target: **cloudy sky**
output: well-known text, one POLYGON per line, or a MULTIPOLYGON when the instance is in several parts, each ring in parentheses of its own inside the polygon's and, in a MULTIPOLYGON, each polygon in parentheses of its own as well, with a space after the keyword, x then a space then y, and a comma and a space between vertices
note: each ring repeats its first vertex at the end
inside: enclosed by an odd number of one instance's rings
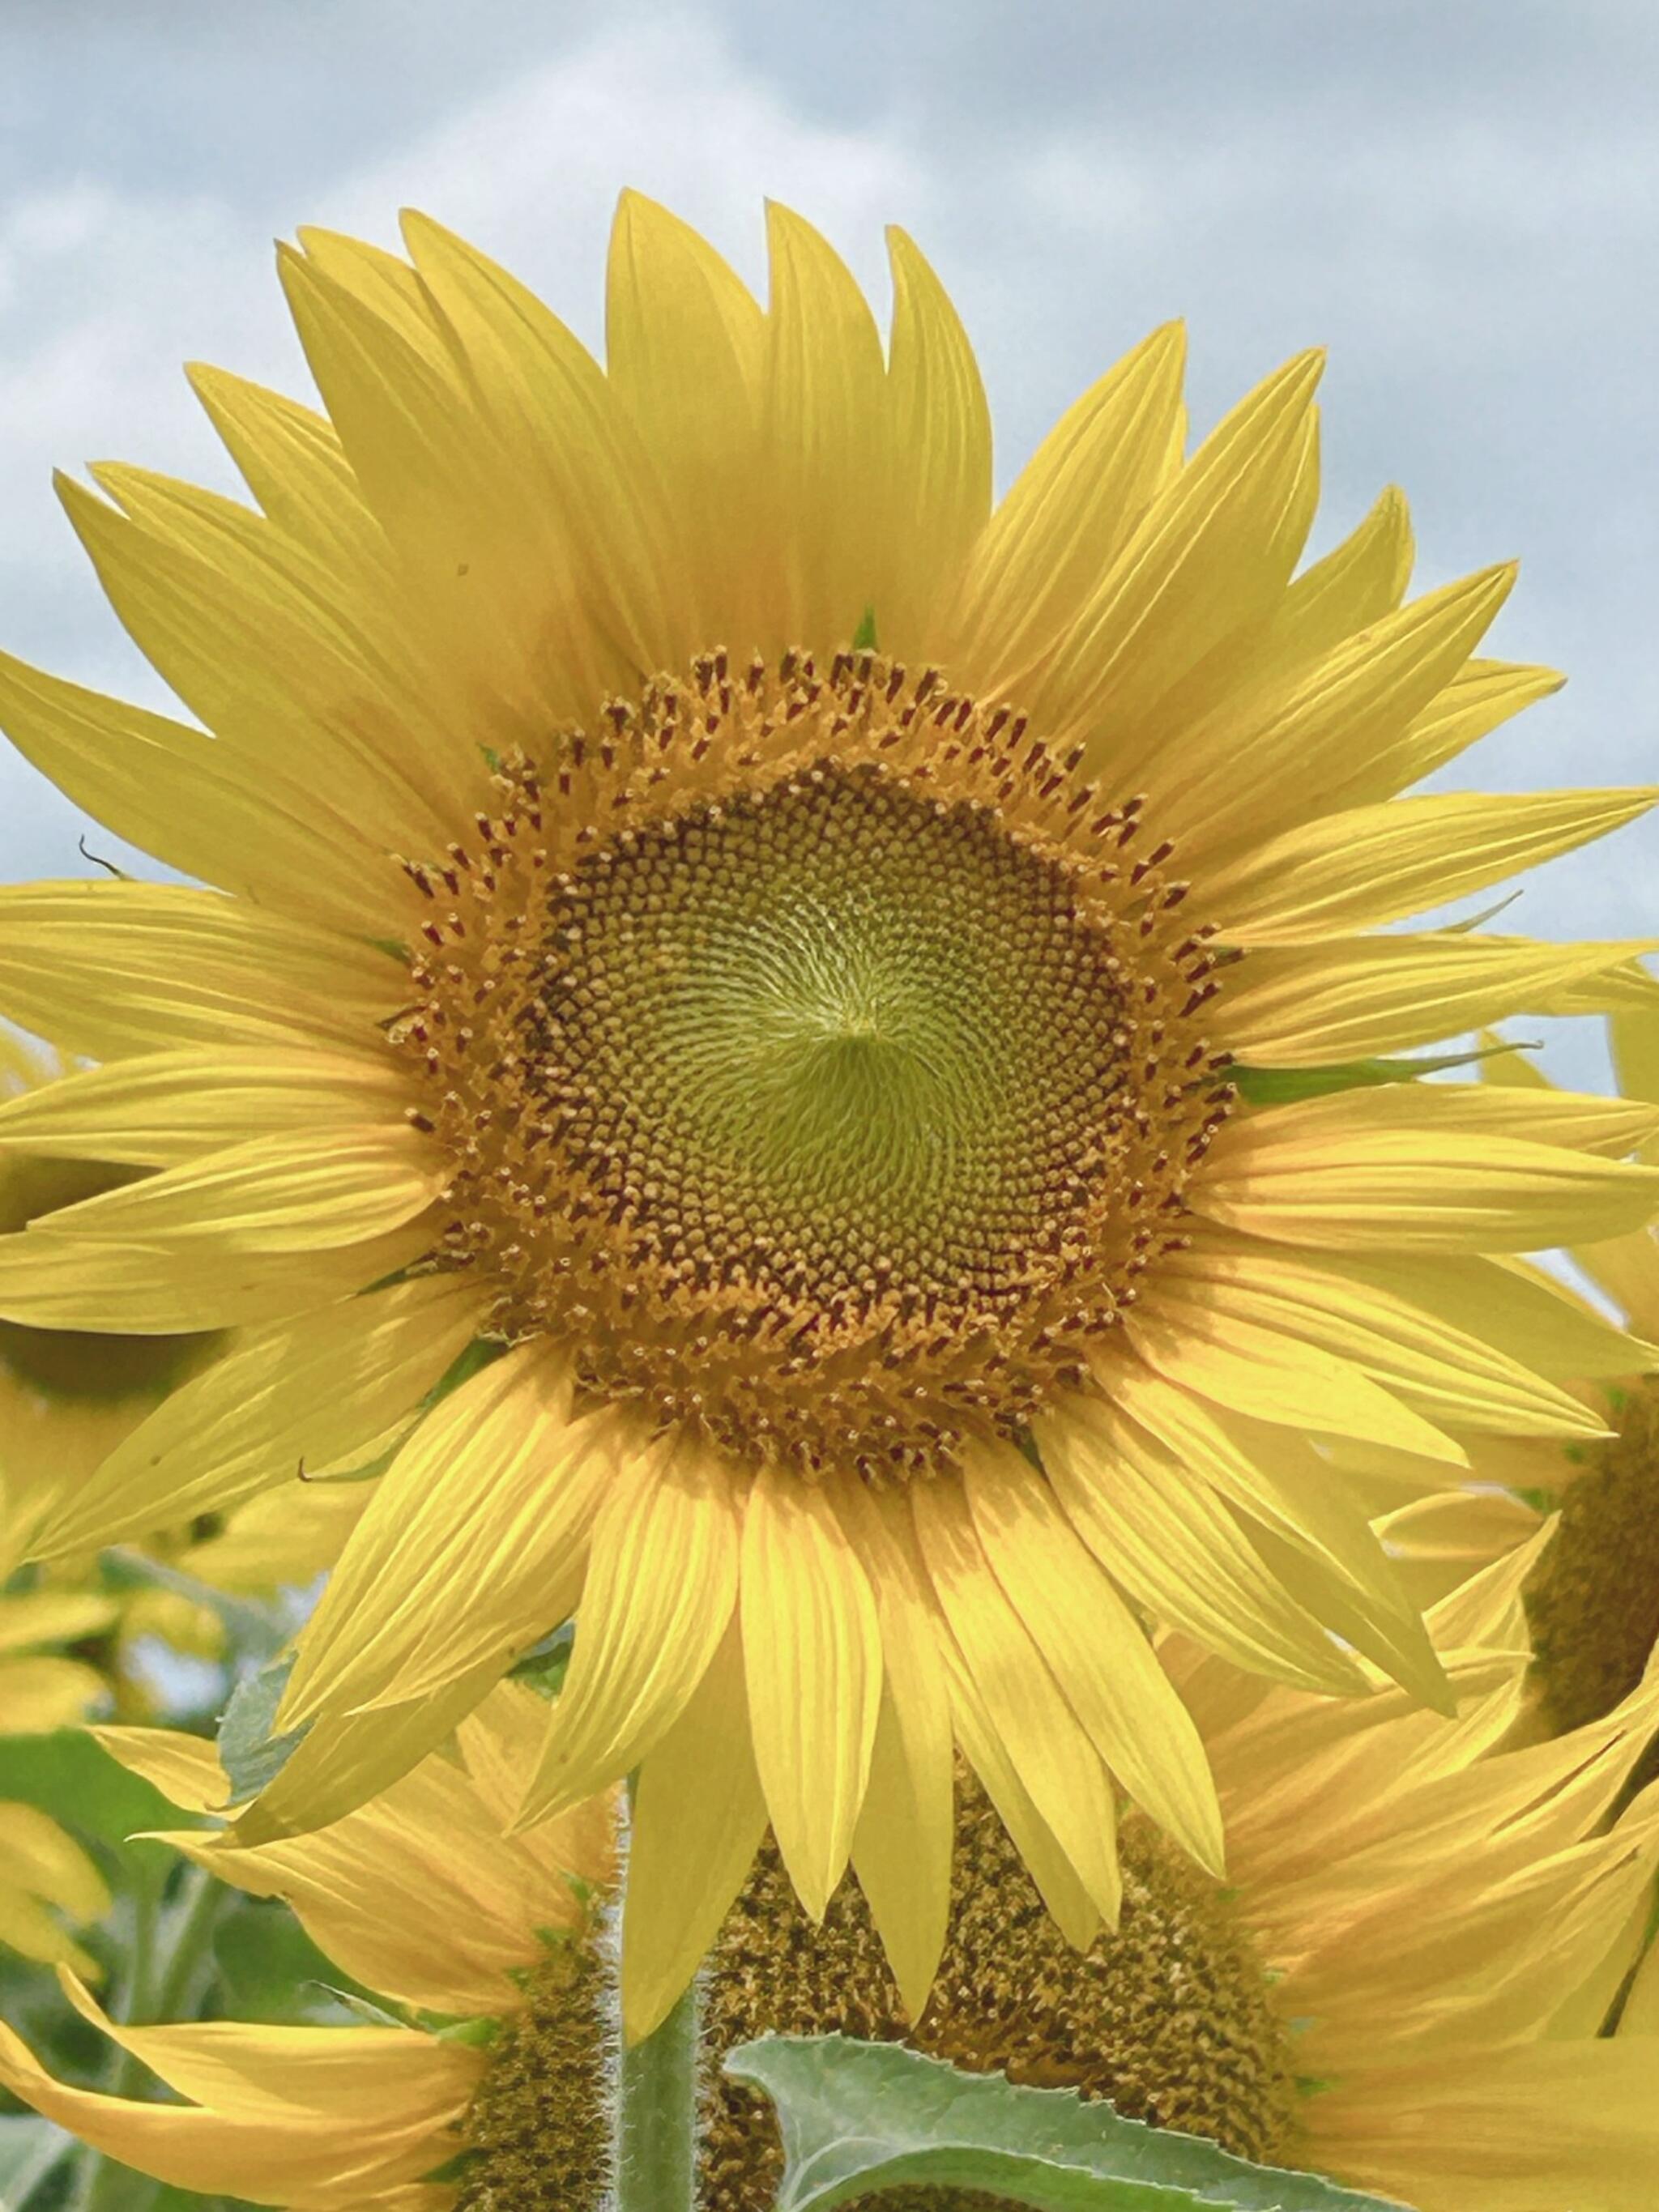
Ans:
MULTIPOLYGON (((835 9, 737 4, 562 6, 543 0, 5 0, 0 13, 0 644, 66 673, 155 702, 160 692, 103 605, 50 489, 50 470, 117 456, 232 488, 179 365, 199 356, 299 392, 307 384, 272 275, 271 239, 312 221, 392 242, 399 205, 418 204, 509 263, 598 345, 605 234, 617 190, 629 182, 670 202, 760 283, 763 196, 785 198, 826 230, 885 306, 882 224, 902 222, 940 268, 981 349, 1005 483, 1059 409, 1152 325, 1178 313, 1191 324, 1194 406, 1201 424, 1292 349, 1327 342, 1323 543, 1342 531, 1390 479, 1413 497, 1425 582, 1516 553, 1523 573, 1495 649, 1567 669, 1570 689, 1492 741, 1474 775, 1493 787, 1659 777, 1659 452, 1654 402, 1659 322, 1659 9, 1632 0, 842 0, 835 9)), ((1541 935, 1659 933, 1659 827, 1647 826, 1538 876, 1513 921, 1541 935)), ((0 757, 0 878, 83 872, 77 818, 20 761, 0 757)))

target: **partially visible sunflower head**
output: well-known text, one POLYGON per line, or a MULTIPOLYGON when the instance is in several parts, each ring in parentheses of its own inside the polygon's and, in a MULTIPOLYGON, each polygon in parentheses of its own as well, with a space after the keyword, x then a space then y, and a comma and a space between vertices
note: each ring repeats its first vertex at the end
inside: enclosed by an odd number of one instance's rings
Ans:
POLYGON ((116 1336, 243 1329, 33 1540, 42 1556, 276 1491, 319 1468, 385 1468, 300 1647, 279 1723, 311 1734, 240 1831, 251 1843, 331 1818, 408 1766, 568 1611, 581 1632, 521 1814, 547 1819, 639 1769, 639 1843, 629 1905, 629 2033, 662 2016, 770 1828, 797 1894, 821 1914, 852 1858, 914 2010, 946 1939, 957 1753, 1000 1808, 1062 1926, 1083 1944, 1119 1912, 1118 1786, 1201 1866, 1221 1864, 1220 1809, 1196 1730, 1152 1651, 1149 1618, 1298 1686, 1355 1692, 1367 1660, 1443 1705, 1446 1679, 1337 1459, 1352 1444, 1400 1455, 1431 1485, 1464 1482, 1471 1435, 1590 1436, 1599 1419, 1559 1385, 1620 1340, 1559 1341, 1548 1291, 1508 1273, 1505 1255, 1644 1219, 1659 1174, 1627 1158, 1659 1114, 1414 1082, 1401 1054, 1510 1012, 1583 998, 1629 950, 1391 925, 1632 820, 1651 793, 1398 796, 1558 680, 1474 654, 1512 580, 1500 567, 1409 600, 1410 526, 1392 490, 1331 555, 1298 568, 1318 496, 1317 356, 1297 356, 1188 452, 1180 332, 1155 332, 1078 402, 994 509, 988 410, 961 322, 914 245, 895 233, 890 339, 824 240, 775 208, 767 306, 684 225, 629 195, 613 235, 604 368, 514 279, 425 217, 406 219, 407 258, 309 231, 280 268, 325 416, 210 369, 194 380, 255 504, 114 465, 63 496, 119 617, 202 728, 0 661, 0 718, 27 754, 120 834, 216 890, 115 882, 0 890, 0 1008, 101 1066, 0 1112, 0 1141, 119 1163, 134 1178, 0 1240, 0 1316, 116 1336))
MULTIPOLYGON (((1169 1656, 1205 1728, 1236 1842, 1231 1887, 1206 1877, 1139 1815, 1125 1819, 1121 1919, 1080 1954, 1064 1942, 980 1786, 963 1777, 949 1931, 939 1984, 919 2018, 908 2014, 865 1903, 848 1882, 815 1924, 769 1845, 714 1945, 702 1996, 708 2072, 700 2199, 713 2212, 762 2212, 774 2202, 782 2154, 762 2101, 717 2072, 732 2045, 772 2031, 900 2041, 974 2070, 1079 2092, 1259 2160, 1312 2169, 1431 2212, 1504 2212, 1563 2203, 1643 2212, 1659 2136, 1646 2043, 1599 2035, 1617 1990, 1607 1964, 1659 1862, 1659 1802, 1651 1790, 1608 1821, 1659 1717, 1659 1676, 1601 1721, 1555 1742, 1504 1749, 1525 1692, 1519 1596, 1540 1539, 1437 1606, 1433 1627, 1460 1700, 1455 1720, 1425 1713, 1384 1686, 1361 1711, 1258 1682, 1184 1648, 1169 1656)), ((324 1832, 249 1849, 210 1827, 170 1838, 193 1859, 256 1896, 283 1896, 337 1965, 380 1993, 406 2025, 376 2027, 116 2026, 71 1982, 76 2003, 185 2101, 127 2102, 55 2082, 16 2038, 0 2030, 0 2080, 100 2149, 180 2186, 331 2212, 347 2185, 363 2212, 600 2212, 609 2179, 605 2087, 616 2056, 610 1910, 615 1804, 599 1798, 532 1832, 510 1835, 518 1773, 541 1732, 535 1696, 507 1683, 460 1725, 458 1741, 324 1832)), ((225 1781, 206 1745, 157 1730, 112 1729, 105 1743, 194 1813, 222 1802, 225 1781)))

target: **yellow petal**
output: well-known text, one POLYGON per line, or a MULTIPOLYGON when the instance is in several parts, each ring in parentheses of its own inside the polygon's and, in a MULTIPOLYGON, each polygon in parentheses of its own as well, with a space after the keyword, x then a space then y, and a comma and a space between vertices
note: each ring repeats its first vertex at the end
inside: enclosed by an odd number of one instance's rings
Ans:
POLYGON ((904 656, 943 652, 939 623, 991 510, 992 438, 990 415, 976 362, 960 319, 937 277, 907 234, 894 227, 887 234, 895 292, 888 380, 892 417, 893 526, 897 552, 880 628, 883 649, 904 656))
POLYGON ((884 1657, 883 1692, 864 1806, 853 1841, 853 1863, 902 2000, 912 2019, 920 2018, 937 1971, 947 1934, 954 1826, 953 1750, 949 1683, 939 1650, 939 1631, 902 1498, 854 1481, 838 1487, 836 1504, 844 1528, 855 1545, 876 1595, 884 1657))
POLYGON ((1323 358, 1311 352, 1296 358, 1248 396, 1217 428, 1183 471, 1158 497, 1054 653, 1032 703, 1058 740, 1088 738, 1093 768, 1110 774, 1116 789, 1136 789, 1162 749, 1157 708, 1204 655, 1271 606, 1290 577, 1310 520, 1311 403, 1323 358))
POLYGON ((1559 690, 1566 680, 1559 672, 1545 667, 1474 658, 1468 662, 1437 699, 1419 714, 1397 741, 1370 759, 1357 757, 1347 780, 1328 794, 1328 804, 1352 807, 1385 799, 1431 774, 1526 708, 1559 690))
POLYGON ((538 1929, 575 1925, 580 1912, 573 1889, 549 1882, 538 1858, 501 1832, 463 1770, 443 1757, 429 1757, 374 1800, 320 1832, 249 1849, 210 1831, 181 1831, 163 1839, 221 1880, 255 1897, 283 1899, 330 1960, 375 1991, 410 2004, 452 2014, 501 2014, 518 2002, 511 1976, 534 1967, 542 1955, 538 1929), (398 1899, 396 1912, 385 1910, 388 1894, 398 1899))
POLYGON ((149 1782, 179 1808, 204 1814, 224 1805, 228 1786, 214 1745, 204 1739, 158 1726, 110 1726, 88 1730, 100 1746, 125 1768, 149 1782))
POLYGON ((1257 1419, 1378 1443, 1457 1467, 1467 1463, 1463 1449, 1344 1358, 1284 1333, 1219 1310, 1200 1294, 1183 1297, 1174 1285, 1162 1284, 1136 1307, 1127 1323, 1128 1340, 1140 1358, 1159 1375, 1218 1406, 1257 1419))
POLYGON ((252 777, 242 759, 198 730, 46 675, 0 654, 0 723, 20 751, 96 821, 183 873, 360 935, 383 934, 395 882, 384 852, 319 792, 292 781, 274 761, 252 777))
POLYGON ((252 1257, 186 1243, 170 1254, 149 1243, 53 1236, 44 1227, 0 1238, 0 1316, 33 1326, 126 1334, 185 1334, 278 1322, 335 1304, 410 1265, 428 1252, 438 1227, 419 1216, 404 1229, 332 1249, 301 1247, 283 1254, 252 1257))
POLYGON ((629 2044, 641 2040, 662 2022, 691 1980, 750 1872, 767 1826, 766 1808, 747 1722, 741 1636, 734 1619, 691 1698, 643 1763, 634 1805, 623 1921, 621 1996, 623 2037, 629 2044))
POLYGON ((884 1655, 871 1585, 822 1486, 805 1482, 770 1463, 753 1480, 744 1521, 740 1612, 750 1721, 757 1764, 779 1850, 807 1912, 820 1920, 848 1862, 866 1784, 881 1693, 884 1655))
POLYGON ((1559 988, 1601 973, 1645 945, 1560 945, 1472 936, 1449 931, 1376 937, 1335 938, 1317 947, 1263 948, 1249 954, 1228 984, 1224 1001, 1227 1042, 1242 1060, 1264 1066, 1306 1066, 1399 1053, 1488 1024, 1517 1011, 1537 1010, 1559 988))
POLYGON ((24 1887, 35 1898, 82 1923, 96 1921, 111 1909, 110 1893, 101 1875, 84 1850, 46 1811, 28 1803, 0 1802, 0 1859, 6 1869, 3 1888, 24 1887))
POLYGON ((448 2131, 460 2120, 483 2067, 484 2053, 414 2031, 373 2027, 287 2028, 223 2021, 183 2027, 118 2027, 71 1978, 64 1984, 78 2010, 143 2063, 202 2101, 184 2106, 131 2101, 55 2082, 13 2031, 0 2028, 0 2078, 26 2103, 112 2158, 178 2187, 219 2196, 258 2188, 266 2203, 314 2204, 319 2212, 343 2212, 383 2187, 421 2175, 447 2155, 448 2131))
POLYGON ((1161 826, 1176 839, 1185 866, 1260 841, 1321 810, 1328 791, 1342 784, 1355 757, 1384 748, 1450 680, 1494 617, 1514 580, 1512 568, 1488 569, 1429 594, 1345 641, 1318 663, 1223 702, 1200 726, 1183 732, 1149 777, 1149 797, 1161 826), (1249 778, 1240 784, 1240 759, 1249 762, 1249 778))
MULTIPOLYGON (((985 1723, 978 1746, 963 1735, 969 1756, 1018 1843, 1019 1799, 1007 1790, 1001 1770, 1004 1760, 1097 1914, 1115 1926, 1121 1899, 1113 1793, 1097 1753, 1027 1625, 1005 1593, 988 1559, 959 1480, 943 1478, 910 1485, 915 1528, 931 1583, 985 1723)), ((1050 1871, 1041 1856, 1031 1862, 1034 1877, 1043 1886, 1050 1871)), ((958 1696, 957 1727, 964 1725, 958 1696)))
POLYGON ((0 1654, 9 1654, 33 1645, 57 1642, 71 1643, 108 1629, 118 1618, 119 1609, 113 1600, 92 1591, 40 1589, 0 1596, 0 1654))
MULTIPOLYGON (((1042 1816, 1012 1762, 1006 1741, 993 1722, 973 1676, 958 1650, 948 1645, 942 1654, 951 1688, 955 1726, 965 1756, 985 1790, 1057 1927, 1076 1951, 1087 1952, 1102 1929, 1103 1913, 1085 1888, 1068 1854, 1042 1816)), ((1115 1808, 1109 1787, 1104 1795, 1108 1826, 1104 1832, 1115 1855, 1115 1808)), ((1097 1876, 1096 1884, 1115 1900, 1108 1918, 1115 1928, 1121 1889, 1097 1876)))
POLYGON ((434 1142, 400 1119, 380 1126, 320 1132, 309 1128, 250 1139, 60 1209, 22 1235, 62 1243, 148 1244, 161 1260, 198 1251, 208 1258, 260 1257, 325 1252, 386 1235, 427 1209, 447 1185, 453 1169, 434 1142))
POLYGON ((396 1122, 408 1095, 407 1075, 389 1053, 349 1054, 317 1048, 217 1049, 190 1047, 94 1067, 38 1085, 0 1103, 0 1147, 13 1146, 32 1156, 170 1166, 253 1140, 331 1127, 337 1131, 396 1122))
POLYGON ((1152 500, 1179 468, 1184 333, 1173 323, 1152 333, 1073 404, 1027 463, 978 541, 951 624, 947 663, 962 665, 978 690, 1018 694, 1038 678, 1044 658, 1073 622, 1152 500))
POLYGON ((1339 1261, 1319 1264, 1282 1253, 1247 1249, 1236 1252, 1197 1250, 1177 1259, 1172 1278, 1189 1285, 1216 1311, 1320 1346, 1340 1356, 1437 1420, 1456 1429, 1575 1437, 1606 1433, 1602 1421, 1577 1401, 1471 1334, 1457 1330, 1431 1308, 1426 1310, 1346 1270, 1339 1261))
POLYGON ((731 1473, 696 1435, 672 1431, 638 1449, 633 1462, 612 1479, 593 1522, 589 1562, 577 1609, 574 1652, 536 1771, 529 1779, 518 1824, 523 1826, 562 1811, 635 1768, 689 1702, 722 1638, 737 1599, 740 1534, 731 1473))
POLYGON ((1138 1803, 1201 1864, 1218 1875, 1224 1867, 1220 1811, 1198 1733, 1131 1613, 1067 1520, 1048 1483, 1013 1446, 984 1446, 967 1453, 967 1491, 973 1519, 994 1571, 1042 1654, 1099 1755, 1138 1803))
POLYGON ((621 195, 611 238, 606 295, 606 345, 609 380, 659 473, 684 546, 696 550, 688 586, 702 611, 702 647, 723 639, 740 652, 764 634, 770 522, 763 498, 760 415, 766 348, 765 318, 752 295, 723 258, 677 216, 635 191, 621 195))
POLYGON ((241 1340, 204 1372, 182 1385, 131 1432, 89 1478, 61 1499, 31 1544, 31 1556, 52 1559, 185 1523, 199 1513, 218 1510, 367 1448, 391 1423, 414 1411, 471 1340, 481 1316, 475 1292, 466 1281, 435 1277, 401 1284, 241 1340))
POLYGON ((1438 1127, 1427 1114, 1419 1127, 1400 1126, 1392 1109, 1373 1109, 1367 1093, 1265 1110, 1224 1132, 1188 1191, 1191 1206, 1206 1218, 1260 1237, 1318 1248, 1406 1253, 1534 1251, 1579 1237, 1613 1235, 1644 1224, 1659 1196, 1659 1171, 1577 1152, 1559 1146, 1438 1127))
POLYGON ((1043 1464, 1065 1515, 1099 1561, 1156 1619, 1176 1626, 1239 1666, 1313 1689, 1348 1695, 1363 1687, 1363 1679, 1316 1620, 1291 1601, 1215 1492, 1188 1472, 1182 1458, 1104 1404, 1081 1401, 1062 1403, 1036 1432, 1043 1464))
POLYGON ((440 1746, 499 1682, 502 1662, 493 1655, 469 1673, 411 1702, 313 1722, 277 1773, 235 1821, 228 1833, 237 1845, 260 1845, 328 1826, 376 1797, 440 1746))
POLYGON ((1125 1413, 1249 1517, 1250 1528, 1277 1538, 1282 1548, 1268 1562, 1300 1604, 1430 1705, 1445 1705, 1446 1680, 1418 1610, 1358 1507, 1347 1502, 1340 1479, 1305 1439, 1284 1427, 1216 1411, 1133 1359, 1121 1359, 1102 1376, 1108 1394, 1125 1413))
POLYGON ((781 521, 778 641, 800 639, 831 646, 850 642, 868 609, 873 609, 878 632, 889 568, 892 504, 890 442, 885 368, 875 320, 854 278, 826 240, 799 216, 772 202, 767 210, 772 275, 764 421, 774 499, 781 521))
POLYGON ((465 362, 471 399, 498 442, 513 500, 499 519, 519 537, 525 557, 543 552, 537 568, 515 580, 526 605, 526 629, 548 619, 550 580, 568 576, 587 620, 621 667, 636 680, 661 666, 679 665, 711 640, 696 635, 693 602, 671 587, 659 495, 654 474, 629 417, 590 354, 537 296, 485 256, 428 217, 406 210, 401 221, 409 252, 436 314, 465 362))
POLYGON ((1458 793, 1407 799, 1332 814, 1258 846, 1206 884, 1206 900, 1229 943, 1248 945, 1317 943, 1328 933, 1365 927, 1443 904, 1609 833, 1647 812, 1656 796, 1647 788, 1496 796, 1458 793))
POLYGON ((361 1049, 375 1041, 378 1024, 397 1012, 407 977, 385 953, 216 893, 129 881, 15 884, 0 888, 0 1012, 73 1054, 102 1060, 183 1046, 321 1044, 361 1049))
POLYGON ((615 1439, 603 1416, 572 1420, 568 1365, 544 1340, 516 1348, 449 1393, 421 1425, 380 1480, 374 1500, 349 1538, 318 1607, 303 1632, 280 1719, 285 1728, 314 1715, 415 1700, 484 1665, 503 1673, 517 1654, 567 1617, 578 1591, 587 1532, 614 1463, 615 1439))

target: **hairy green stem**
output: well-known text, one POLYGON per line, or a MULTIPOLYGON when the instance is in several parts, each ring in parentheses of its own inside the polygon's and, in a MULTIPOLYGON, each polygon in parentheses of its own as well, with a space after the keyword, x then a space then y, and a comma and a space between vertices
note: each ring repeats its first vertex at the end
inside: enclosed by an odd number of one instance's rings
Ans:
POLYGON ((695 1982, 651 2037, 621 2051, 616 2081, 616 2212, 696 2212, 698 2106, 697 1992, 695 1982))

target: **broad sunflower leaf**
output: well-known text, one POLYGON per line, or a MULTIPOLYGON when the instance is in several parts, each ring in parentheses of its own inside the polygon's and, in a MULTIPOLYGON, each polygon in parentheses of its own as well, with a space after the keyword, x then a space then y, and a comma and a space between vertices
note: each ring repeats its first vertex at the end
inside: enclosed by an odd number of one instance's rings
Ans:
POLYGON ((893 2188, 926 2186, 969 2191, 1038 2212, 1400 2212, 1400 2209, 1316 2176, 1255 2166, 1202 2140, 1122 2118, 1106 2102, 1085 2102, 1070 2091, 1015 2087, 1000 2075, 970 2075, 904 2047, 829 2038, 765 2038, 732 2050, 725 2063, 727 2074, 766 2093, 775 2107, 787 2160, 776 2212, 822 2212, 893 2188))

